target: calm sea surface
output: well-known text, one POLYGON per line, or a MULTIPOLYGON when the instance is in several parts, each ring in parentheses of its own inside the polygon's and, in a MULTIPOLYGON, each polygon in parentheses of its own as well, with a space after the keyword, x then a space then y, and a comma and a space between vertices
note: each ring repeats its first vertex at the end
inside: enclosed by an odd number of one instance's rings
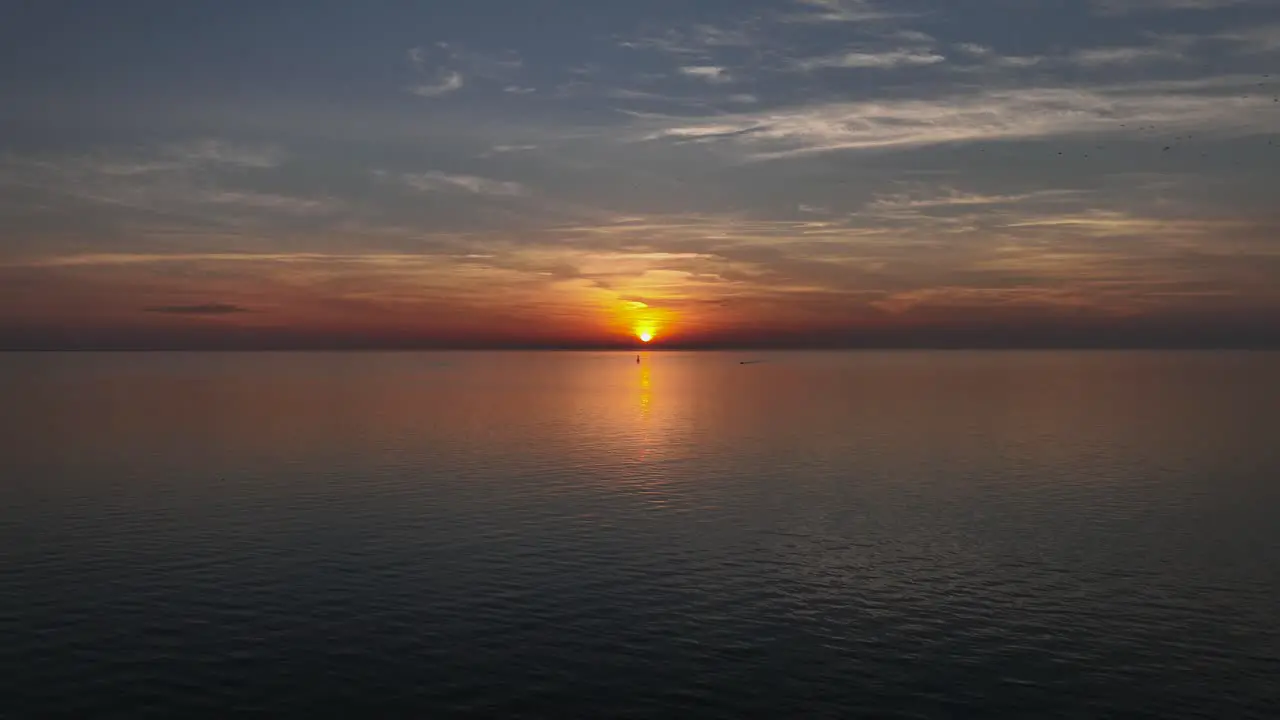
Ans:
POLYGON ((629 353, 0 354, 0 717, 169 717, 240 713, 424 717, 1140 717, 1275 718, 1280 711, 1280 354, 1051 352, 653 353, 637 364, 629 353))

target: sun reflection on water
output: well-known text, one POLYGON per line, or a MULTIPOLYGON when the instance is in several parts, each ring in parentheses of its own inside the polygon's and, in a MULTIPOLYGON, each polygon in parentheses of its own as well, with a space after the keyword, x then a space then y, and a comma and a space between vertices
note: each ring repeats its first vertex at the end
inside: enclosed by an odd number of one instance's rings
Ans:
POLYGON ((642 418, 647 421, 650 417, 651 413, 652 393, 652 382, 650 365, 646 358, 642 358, 639 368, 638 381, 638 397, 640 413, 642 418))

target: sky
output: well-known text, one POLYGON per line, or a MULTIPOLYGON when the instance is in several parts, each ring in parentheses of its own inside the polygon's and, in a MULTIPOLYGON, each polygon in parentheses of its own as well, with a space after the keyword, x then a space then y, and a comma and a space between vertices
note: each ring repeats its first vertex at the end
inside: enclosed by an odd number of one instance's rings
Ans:
POLYGON ((11 0, 0 4, 0 327, 0 348, 630 347, 642 331, 665 347, 1080 346, 1280 346, 1280 0, 364 0, 130 0, 11 0))

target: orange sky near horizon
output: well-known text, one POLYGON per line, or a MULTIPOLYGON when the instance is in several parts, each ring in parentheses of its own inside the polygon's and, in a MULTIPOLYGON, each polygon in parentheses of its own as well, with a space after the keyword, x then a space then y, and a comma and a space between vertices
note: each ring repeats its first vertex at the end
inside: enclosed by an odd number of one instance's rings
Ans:
MULTIPOLYGON (((88 256, 0 269, 0 326, 37 328, 29 344, 56 344, 79 336, 109 347, 116 336, 127 346, 287 345, 481 347, 641 347, 640 334, 651 334, 653 348, 726 344, 840 344, 839 339, 898 342, 920 332, 923 343, 956 332, 983 331, 984 343, 1007 338, 1014 344, 1038 327, 1116 332, 1161 316, 1128 293, 1022 289, 993 293, 950 288, 895 293, 778 286, 743 276, 730 281, 666 267, 671 258, 649 253, 613 261, 632 265, 602 281, 574 273, 561 277, 538 270, 503 268, 407 255, 368 255, 339 258, 308 255, 190 255, 88 256)), ((1235 309, 1229 296, 1220 298, 1221 317, 1248 317, 1248 308, 1235 309)))

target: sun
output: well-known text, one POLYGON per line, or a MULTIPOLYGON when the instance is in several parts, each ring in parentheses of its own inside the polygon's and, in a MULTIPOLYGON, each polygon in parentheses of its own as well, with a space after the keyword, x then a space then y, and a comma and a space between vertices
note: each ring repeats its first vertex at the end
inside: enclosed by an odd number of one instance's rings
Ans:
POLYGON ((648 343, 652 341, 654 337, 653 332, 648 330, 637 330, 637 336, 640 341, 644 343, 648 343))

